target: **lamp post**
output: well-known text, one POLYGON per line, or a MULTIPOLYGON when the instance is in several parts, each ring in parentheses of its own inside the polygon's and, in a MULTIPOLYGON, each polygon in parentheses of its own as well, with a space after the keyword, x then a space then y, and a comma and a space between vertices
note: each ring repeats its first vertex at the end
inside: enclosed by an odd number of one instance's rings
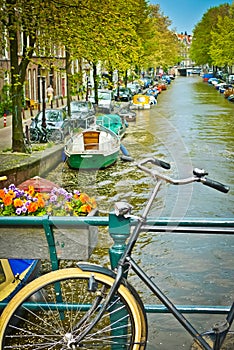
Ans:
POLYGON ((89 75, 88 75, 90 71, 90 64, 88 63, 85 64, 86 78, 86 101, 88 101, 89 91, 89 75))
POLYGON ((40 73, 42 80, 42 127, 45 128, 46 128, 46 120, 45 111, 46 107, 45 92, 45 84, 46 74, 46 70, 43 66, 42 68, 41 66, 40 73))

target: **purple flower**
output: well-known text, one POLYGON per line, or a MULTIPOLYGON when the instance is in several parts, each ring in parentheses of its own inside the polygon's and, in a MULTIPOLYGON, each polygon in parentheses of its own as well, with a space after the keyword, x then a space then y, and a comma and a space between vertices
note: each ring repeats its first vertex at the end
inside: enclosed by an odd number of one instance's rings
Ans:
POLYGON ((65 189, 61 188, 59 188, 57 192, 61 195, 62 195, 66 196, 68 193, 65 189))
POLYGON ((16 210, 16 214, 19 215, 21 214, 22 210, 19 206, 16 210))
POLYGON ((22 213, 26 213, 27 211, 27 207, 25 205, 21 207, 22 213))
POLYGON ((9 185, 9 190, 11 190, 15 191, 16 188, 14 184, 10 184, 12 185, 9 185))
POLYGON ((66 198, 67 201, 70 201, 71 200, 73 196, 72 193, 67 193, 66 198))
POLYGON ((50 202, 53 203, 57 201, 57 196, 56 195, 52 195, 50 198, 50 202))

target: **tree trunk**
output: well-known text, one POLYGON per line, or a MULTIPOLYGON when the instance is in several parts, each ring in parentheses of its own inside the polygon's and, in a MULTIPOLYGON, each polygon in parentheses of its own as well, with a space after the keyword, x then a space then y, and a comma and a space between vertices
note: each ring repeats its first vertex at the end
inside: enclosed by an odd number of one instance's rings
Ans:
POLYGON ((67 88, 67 101, 68 111, 68 115, 71 116, 71 109, 70 105, 71 99, 70 91, 71 91, 70 83, 71 69, 71 65, 70 52, 69 52, 66 47, 66 74, 67 78, 66 82, 67 88))
POLYGON ((97 67, 95 63, 93 63, 93 72, 94 88, 95 104, 97 107, 98 105, 98 87, 97 72, 97 67))
POLYGON ((10 57, 11 69, 12 103, 12 152, 27 152, 24 144, 23 131, 22 116, 21 118, 22 104, 23 91, 22 78, 20 68, 18 60, 18 43, 17 30, 15 24, 17 20, 15 12, 12 11, 9 17, 9 26, 10 48, 10 57))

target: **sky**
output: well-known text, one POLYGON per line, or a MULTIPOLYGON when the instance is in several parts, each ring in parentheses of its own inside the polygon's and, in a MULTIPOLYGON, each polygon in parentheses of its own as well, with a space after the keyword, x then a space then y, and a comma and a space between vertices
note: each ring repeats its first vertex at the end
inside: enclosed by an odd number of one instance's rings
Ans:
POLYGON ((209 8, 221 5, 222 4, 227 3, 231 4, 234 0, 150 0, 149 3, 154 4, 159 4, 160 6, 161 12, 171 20, 172 22, 170 29, 174 30, 175 29, 177 33, 186 32, 192 35, 192 31, 195 26, 202 18, 203 14, 205 14, 209 8))

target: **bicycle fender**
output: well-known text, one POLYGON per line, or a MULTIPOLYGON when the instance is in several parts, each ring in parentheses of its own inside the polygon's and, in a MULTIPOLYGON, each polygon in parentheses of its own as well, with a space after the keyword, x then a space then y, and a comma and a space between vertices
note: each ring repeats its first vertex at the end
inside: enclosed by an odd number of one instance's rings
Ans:
POLYGON ((115 278, 116 276, 116 274, 111 270, 102 266, 96 264, 85 262, 78 262, 76 265, 83 271, 89 271, 91 272, 102 273, 109 276, 110 277, 115 278))
MULTIPOLYGON (((86 271, 100 273, 104 274, 110 277, 115 279, 116 275, 117 274, 113 271, 109 269, 96 264, 91 263, 87 262, 79 262, 75 265, 83 271, 86 271)), ((147 318, 143 303, 138 293, 134 287, 133 287, 124 277, 121 282, 126 288, 128 288, 130 292, 138 302, 138 305, 140 305, 146 321, 147 323, 147 318)))

